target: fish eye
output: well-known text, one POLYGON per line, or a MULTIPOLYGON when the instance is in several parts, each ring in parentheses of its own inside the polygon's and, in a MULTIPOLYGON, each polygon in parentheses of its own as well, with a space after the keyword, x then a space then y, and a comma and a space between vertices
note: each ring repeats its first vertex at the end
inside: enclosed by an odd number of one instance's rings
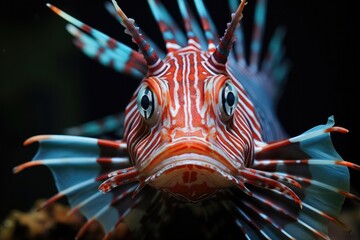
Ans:
POLYGON ((231 82, 226 82, 221 90, 219 98, 220 98, 219 105, 221 114, 225 120, 229 119, 234 113, 238 102, 238 97, 236 89, 231 82))
POLYGON ((148 86, 141 88, 138 94, 137 99, 137 105, 139 110, 141 114, 145 120, 149 120, 153 115, 155 110, 155 100, 154 95, 152 91, 148 86))

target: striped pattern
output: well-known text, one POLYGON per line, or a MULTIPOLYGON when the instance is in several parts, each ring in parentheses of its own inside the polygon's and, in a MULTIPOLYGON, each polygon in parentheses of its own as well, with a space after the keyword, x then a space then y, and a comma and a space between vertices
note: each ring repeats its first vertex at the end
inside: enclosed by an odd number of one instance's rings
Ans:
POLYGON ((163 36, 166 46, 168 52, 176 51, 177 50, 181 48, 181 46, 178 42, 179 40, 177 39, 181 38, 181 40, 180 41, 185 38, 182 33, 174 22, 174 21, 171 17, 166 11, 166 10, 159 1, 152 0, 148 0, 149 5, 156 20, 158 24, 160 30, 163 36))
MULTIPOLYGON (((205 63, 208 58, 204 53, 191 46, 189 46, 169 55, 165 64, 168 69, 155 77, 148 78, 141 83, 150 87, 157 98, 158 107, 156 125, 150 127, 141 116, 138 110, 136 92, 126 110, 124 138, 129 144, 129 153, 133 162, 146 177, 150 177, 164 167, 187 160, 187 155, 171 158, 175 155, 180 155, 189 153, 198 154, 194 158, 200 161, 206 158, 210 158, 204 161, 224 171, 230 169, 231 174, 236 174, 239 168, 251 165, 253 157, 253 139, 261 140, 259 124, 254 116, 254 109, 240 85, 236 82, 223 75, 219 75, 207 67, 205 63), (219 93, 227 80, 236 85, 241 105, 236 110, 230 129, 228 127, 230 123, 224 123, 219 116, 219 108, 223 106, 219 101, 219 93), (213 152, 213 156, 208 157, 208 152, 213 152), (199 66, 194 68, 191 66, 199 66)), ((201 179, 193 184, 201 184, 201 179)), ((168 179, 174 175, 169 174, 168 179)), ((161 187, 152 182, 154 186, 161 187)), ((198 200, 194 198, 188 200, 198 200)))
MULTIPOLYGON (((48 3, 51 9, 70 23, 67 28, 74 38, 77 45, 84 53, 105 65, 140 79, 140 83, 125 111, 125 116, 110 116, 99 122, 93 122, 71 129, 72 133, 87 135, 104 133, 119 128, 123 128, 123 139, 114 141, 83 137, 50 135, 36 136, 25 141, 25 145, 40 142, 40 148, 33 160, 14 168, 15 173, 34 166, 44 165, 50 168, 54 176, 59 193, 49 199, 43 208, 66 196, 72 208, 71 213, 79 211, 89 220, 80 230, 77 237, 81 237, 93 222, 98 222, 104 229, 106 239, 122 225, 126 225, 137 237, 160 228, 165 219, 177 218, 173 210, 175 206, 181 206, 181 200, 210 206, 204 212, 220 211, 221 215, 230 215, 241 235, 235 239, 328 239, 327 226, 330 221, 345 229, 346 225, 337 218, 345 198, 360 202, 360 198, 349 191, 349 168, 359 171, 360 166, 343 160, 332 145, 330 134, 334 132, 347 133, 346 129, 335 126, 334 118, 330 117, 325 125, 319 125, 296 137, 286 138, 274 110, 280 86, 288 69, 286 62, 282 58, 284 50, 281 45, 284 33, 282 29, 277 30, 269 45, 265 61, 259 61, 263 46, 262 39, 265 27, 267 0, 259 0, 255 12, 254 28, 249 60, 244 56, 244 37, 239 25, 246 1, 229 0, 230 8, 234 13, 223 37, 218 40, 215 27, 202 0, 195 0, 195 6, 201 21, 202 30, 186 1, 177 0, 184 21, 187 39, 163 5, 157 0, 147 0, 165 40, 167 52, 166 56, 149 40, 113 0, 114 7, 108 10, 117 18, 140 49, 139 53, 74 18, 48 3), (165 192, 175 198, 165 198, 161 194, 165 192)), ((215 230, 222 217, 217 217, 212 219, 215 230)))

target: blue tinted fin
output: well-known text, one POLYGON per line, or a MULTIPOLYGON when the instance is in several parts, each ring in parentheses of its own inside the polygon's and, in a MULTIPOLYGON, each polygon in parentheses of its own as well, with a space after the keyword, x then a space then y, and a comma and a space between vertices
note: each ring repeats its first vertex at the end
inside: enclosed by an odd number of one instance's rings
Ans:
POLYGON ((253 33, 250 50, 250 58, 249 62, 250 64, 250 68, 253 72, 257 72, 259 69, 260 58, 262 49, 262 44, 264 32, 265 30, 266 16, 267 0, 257 0, 257 3, 255 11, 254 28, 253 33))

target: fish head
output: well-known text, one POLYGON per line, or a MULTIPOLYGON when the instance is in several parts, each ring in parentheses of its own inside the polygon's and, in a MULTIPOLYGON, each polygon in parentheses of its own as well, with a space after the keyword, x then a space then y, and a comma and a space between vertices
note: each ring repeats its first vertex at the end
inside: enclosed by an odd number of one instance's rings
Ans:
POLYGON ((238 175, 239 170, 244 168, 247 161, 253 157, 253 146, 251 128, 242 114, 242 106, 239 96, 239 86, 229 75, 225 74, 214 73, 203 64, 207 58, 203 52, 185 49, 170 55, 165 60, 166 70, 156 76, 151 76, 144 79, 135 93, 126 111, 124 138, 127 142, 130 157, 138 169, 145 182, 152 187, 166 191, 177 198, 192 202, 196 202, 211 196, 221 189, 231 187, 238 179, 233 176, 238 175))

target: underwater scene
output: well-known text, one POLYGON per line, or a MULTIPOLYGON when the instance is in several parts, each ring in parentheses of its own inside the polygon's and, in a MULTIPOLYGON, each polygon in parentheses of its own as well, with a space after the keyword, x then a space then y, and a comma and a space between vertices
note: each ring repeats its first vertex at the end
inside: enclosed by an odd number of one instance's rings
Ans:
POLYGON ((7 0, 1 3, 0 92, 2 133, 0 171, 2 194, 0 213, 0 240, 136 239, 360 239, 360 161, 356 155, 358 139, 356 78, 359 53, 358 27, 354 4, 324 1, 237 0, 217 1, 200 0, 94 1, 45 1, 15 2, 7 0))

